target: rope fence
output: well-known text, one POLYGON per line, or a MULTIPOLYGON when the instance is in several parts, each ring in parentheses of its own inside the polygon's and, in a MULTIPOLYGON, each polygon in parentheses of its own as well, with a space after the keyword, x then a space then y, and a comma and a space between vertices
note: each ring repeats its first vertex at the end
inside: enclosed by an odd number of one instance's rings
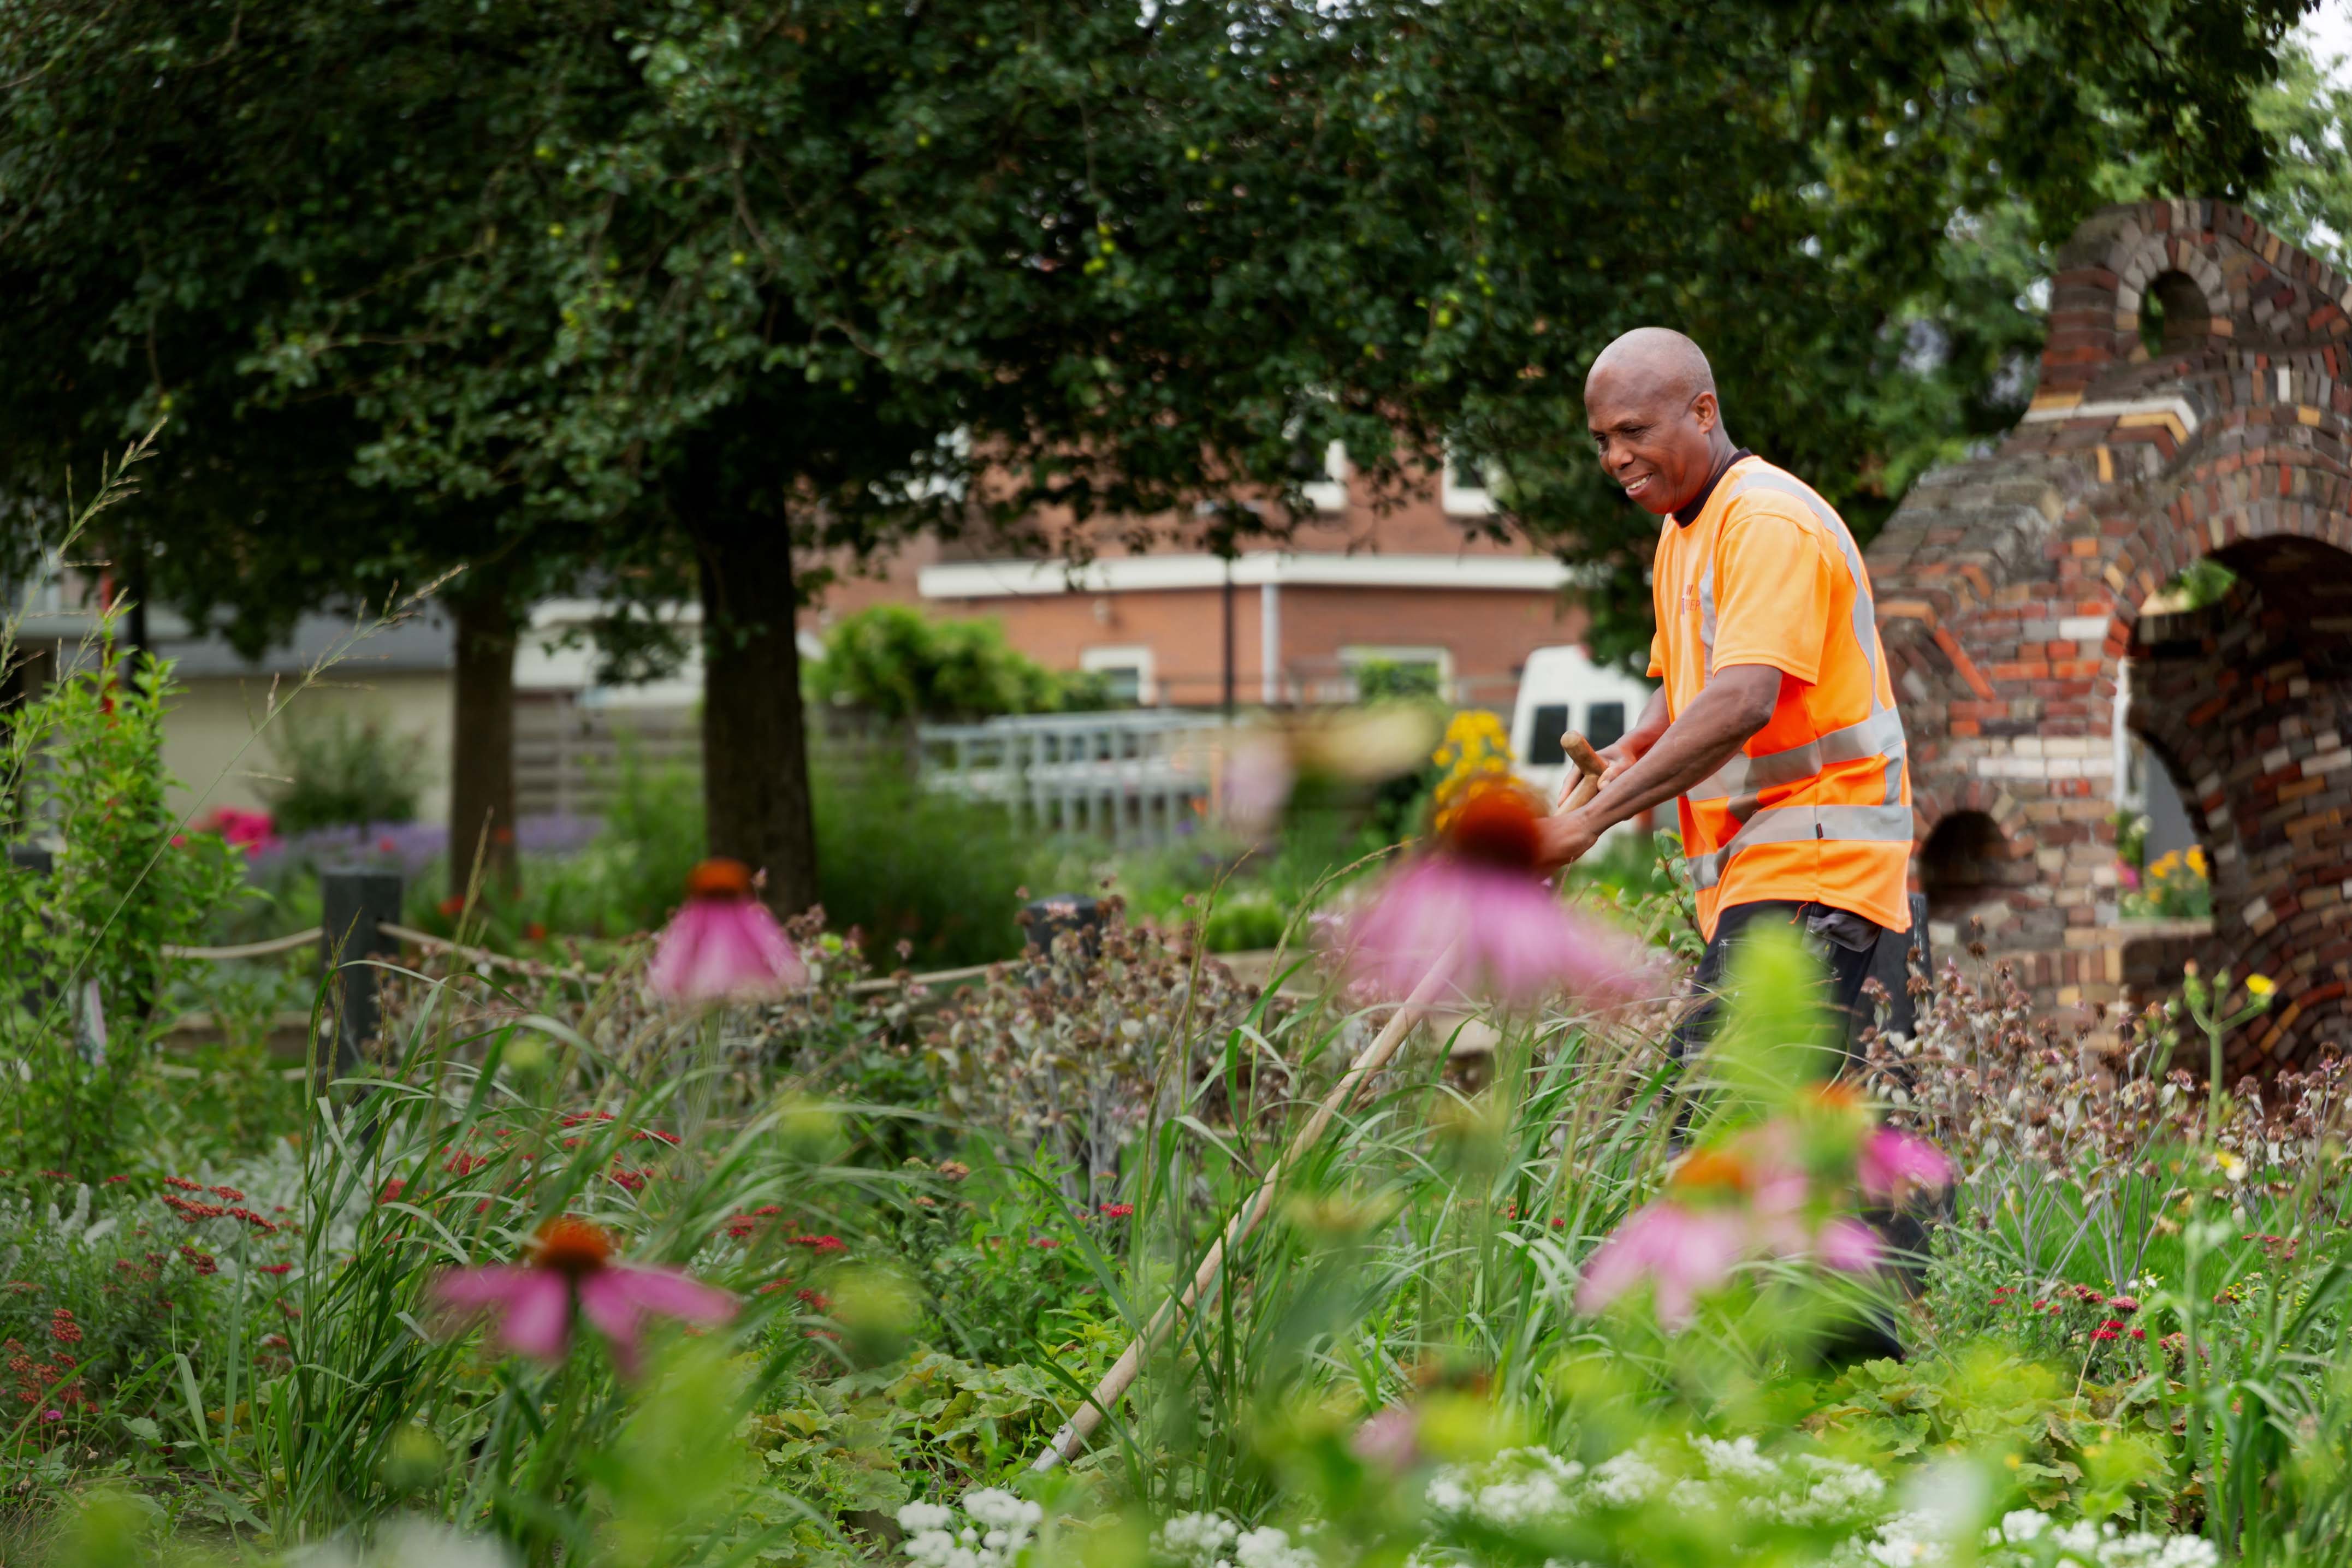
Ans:
MULTIPOLYGON (((564 980, 593 986, 609 984, 615 973, 551 965, 458 942, 392 922, 378 922, 377 931, 384 936, 471 963, 499 967, 535 978, 564 980)), ((242 945, 214 946, 163 945, 162 953, 167 958, 208 961, 231 961, 274 956, 317 945, 324 937, 324 927, 314 926, 286 936, 242 945)), ((913 975, 879 977, 852 983, 846 989, 852 994, 874 994, 904 986, 929 986, 981 977, 993 966, 986 963, 913 975)))

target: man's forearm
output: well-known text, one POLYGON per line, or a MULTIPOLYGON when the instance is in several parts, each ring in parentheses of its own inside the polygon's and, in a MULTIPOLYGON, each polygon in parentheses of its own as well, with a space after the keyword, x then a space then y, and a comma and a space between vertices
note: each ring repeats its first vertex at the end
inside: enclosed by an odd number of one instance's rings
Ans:
MULTIPOLYGON (((1760 728, 1771 712, 1769 696, 1777 694, 1778 672, 1770 672, 1770 692, 1761 687, 1762 675, 1712 682, 1641 758, 1608 784, 1580 810, 1589 817, 1596 833, 1684 792, 1711 776, 1760 728)), ((1739 670, 1763 670, 1763 666, 1738 666, 1739 670)))

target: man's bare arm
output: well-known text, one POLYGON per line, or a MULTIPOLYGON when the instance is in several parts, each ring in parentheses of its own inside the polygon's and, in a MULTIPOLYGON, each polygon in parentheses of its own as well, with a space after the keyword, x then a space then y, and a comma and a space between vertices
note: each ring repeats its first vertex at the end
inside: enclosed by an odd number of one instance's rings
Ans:
MULTIPOLYGON (((1717 670, 1692 705, 1622 771, 1612 764, 1599 794, 1583 808, 1546 819, 1542 824, 1542 857, 1548 865, 1567 865, 1589 851, 1605 830, 1693 787, 1715 772, 1772 717, 1783 676, 1780 669, 1765 664, 1735 664, 1717 670)), ((1643 727, 1664 709, 1661 696, 1643 716, 1643 727)))

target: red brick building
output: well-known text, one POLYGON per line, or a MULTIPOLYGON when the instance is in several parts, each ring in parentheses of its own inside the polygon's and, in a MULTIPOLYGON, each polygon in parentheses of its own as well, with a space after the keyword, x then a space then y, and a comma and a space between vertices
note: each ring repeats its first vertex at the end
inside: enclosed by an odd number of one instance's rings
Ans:
POLYGON ((887 563, 879 576, 841 580, 805 622, 817 632, 837 616, 883 599, 915 603, 940 616, 993 618, 1017 649, 1056 670, 1099 670, 1143 704, 1204 706, 1223 701, 1229 682, 1237 703, 1286 705, 1348 700, 1354 693, 1354 668, 1373 658, 1431 667, 1452 701, 1508 711, 1525 656, 1535 648, 1580 640, 1586 617, 1566 592, 1570 569, 1549 556, 1469 537, 1496 509, 1489 495, 1445 477, 1424 494, 1381 513, 1336 461, 1331 480, 1307 487, 1318 511, 1280 545, 1249 545, 1231 564, 1179 538, 1136 554, 1113 546, 1082 569, 1056 559, 1013 559, 925 539, 887 563))

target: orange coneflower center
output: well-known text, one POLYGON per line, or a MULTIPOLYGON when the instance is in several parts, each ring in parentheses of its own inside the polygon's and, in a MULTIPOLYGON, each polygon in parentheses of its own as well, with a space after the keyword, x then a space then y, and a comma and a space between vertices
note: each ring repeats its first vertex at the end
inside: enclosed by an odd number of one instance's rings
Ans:
POLYGON ((688 894, 695 899, 743 899, 751 896, 753 883, 751 871, 743 862, 728 857, 714 857, 699 862, 688 877, 688 894))
POLYGON ((1503 784, 1479 789, 1455 810, 1445 830, 1445 840, 1454 853, 1467 859, 1517 869, 1534 869, 1538 852, 1538 815, 1533 804, 1517 786, 1503 784))
POLYGON ((1675 1171, 1669 1182, 1670 1188, 1680 1194, 1694 1196, 1735 1196, 1748 1190, 1748 1174, 1743 1163, 1733 1155, 1711 1150, 1698 1150, 1689 1155, 1675 1171))
POLYGON ((1832 1080, 1813 1085, 1807 1093, 1814 1103, 1832 1112, 1850 1112, 1860 1108, 1862 1102, 1860 1092, 1853 1085, 1842 1081, 1832 1080))
POLYGON ((599 1226, 569 1215, 555 1217, 541 1224, 535 1236, 532 1258, 533 1265, 575 1277, 595 1271, 608 1263, 614 1252, 609 1236, 599 1226))

